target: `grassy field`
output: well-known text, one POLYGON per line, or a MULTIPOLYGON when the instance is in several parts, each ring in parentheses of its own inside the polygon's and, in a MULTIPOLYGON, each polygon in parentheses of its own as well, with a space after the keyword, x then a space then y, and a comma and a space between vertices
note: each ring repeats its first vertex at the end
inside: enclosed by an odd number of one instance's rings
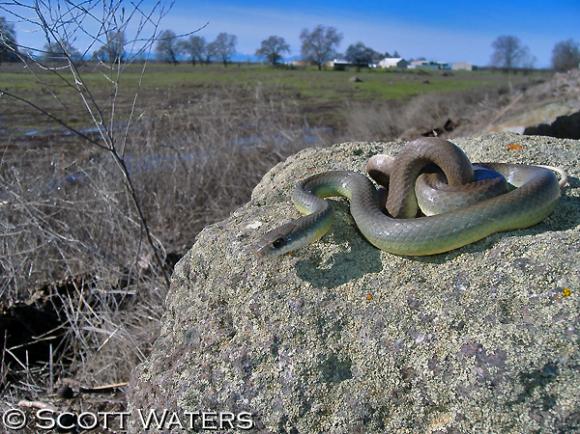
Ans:
MULTIPOLYGON (((262 85, 282 88, 290 92, 303 92, 319 99, 372 96, 390 99, 410 96, 430 91, 440 91, 459 90, 505 80, 506 75, 498 72, 482 71, 455 71, 450 75, 444 75, 437 71, 403 71, 372 69, 337 71, 329 70, 319 71, 314 68, 289 69, 284 67, 274 68, 263 65, 248 65, 242 64, 225 67, 221 65, 200 65, 180 64, 175 66, 163 64, 150 64, 146 68, 142 83, 144 88, 181 88, 212 87, 218 85, 248 86, 262 85), (364 80, 360 83, 350 83, 348 79, 354 74, 364 80), (433 87, 425 87, 422 83, 427 77, 433 87)), ((38 91, 39 87, 21 67, 4 63, 0 69, 0 87, 26 91, 38 91)), ((105 75, 108 71, 104 69, 97 70, 96 65, 88 65, 81 68, 84 78, 91 86, 106 86, 107 82, 105 75)), ((141 65, 126 65, 120 82, 132 92, 141 74, 141 65)), ((55 77, 51 82, 54 86, 59 82, 55 77)), ((46 78, 49 74, 38 72, 46 78)))
MULTIPOLYGON (((360 71, 318 71, 314 69, 290 69, 256 65, 231 65, 226 68, 220 65, 173 65, 153 64, 148 66, 145 74, 141 75, 141 65, 127 65, 120 76, 115 102, 117 120, 127 116, 135 94, 140 93, 137 105, 140 112, 155 113, 182 108, 196 103, 203 96, 213 94, 234 95, 241 109, 260 92, 282 99, 291 99, 298 102, 308 121, 312 124, 334 127, 341 125, 343 120, 341 112, 348 103, 384 103, 430 93, 464 92, 471 89, 490 88, 529 80, 534 77, 521 75, 509 76, 500 72, 480 71, 466 72, 462 71, 445 74, 438 71, 389 71, 364 69, 360 71), (352 82, 348 79, 355 74, 362 82, 352 82)), ((65 81, 49 73, 37 71, 35 75, 11 65, 1 65, 0 70, 0 88, 33 100, 39 105, 76 126, 82 126, 90 122, 79 107, 78 95, 65 81)), ((0 133, 16 135, 35 129, 49 128, 52 124, 45 117, 5 96, 0 99, 0 110, 3 129, 0 133)), ((112 97, 111 80, 116 78, 116 71, 97 69, 96 65, 88 65, 80 69, 84 81, 101 105, 108 106, 112 97)))

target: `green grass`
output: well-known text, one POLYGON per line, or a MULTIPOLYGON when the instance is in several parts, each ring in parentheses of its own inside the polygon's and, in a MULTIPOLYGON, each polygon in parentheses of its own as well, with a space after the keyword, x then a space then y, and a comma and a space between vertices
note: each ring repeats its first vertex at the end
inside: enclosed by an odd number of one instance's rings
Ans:
POLYGON ((262 66, 232 66, 225 68, 218 66, 199 66, 182 65, 175 67, 168 66, 163 71, 155 69, 147 74, 144 81, 144 86, 177 86, 186 88, 191 86, 208 87, 219 85, 224 86, 239 86, 254 87, 259 85, 291 94, 309 98, 322 103, 344 100, 352 98, 363 100, 377 98, 386 100, 403 98, 423 93, 434 92, 460 91, 472 88, 496 83, 504 78, 499 74, 494 74, 475 72, 444 77, 437 72, 426 75, 410 72, 360 71, 319 71, 311 69, 297 70, 274 69, 262 66), (353 75, 359 76, 363 81, 362 83, 353 83, 348 80, 353 75), (431 85, 423 84, 423 80, 429 80, 431 85))
MULTIPOLYGON (((499 86, 509 81, 523 80, 523 76, 508 76, 502 73, 485 71, 457 72, 449 76, 444 76, 438 71, 430 72, 369 70, 319 71, 314 68, 298 69, 273 68, 265 65, 199 65, 181 64, 176 66, 160 64, 150 64, 147 68, 141 83, 139 105, 148 111, 173 109, 189 101, 195 101, 206 93, 232 94, 239 100, 240 106, 259 89, 265 94, 296 100, 307 112, 317 116, 324 109, 326 117, 335 118, 348 101, 375 102, 403 99, 429 92, 459 92, 483 86, 499 86), (355 84, 349 80, 354 74, 363 81, 355 84)), ((29 99, 46 109, 77 124, 85 122, 78 94, 72 89, 68 88, 62 80, 48 72, 38 71, 36 77, 20 65, 0 65, 0 90, 4 89, 29 99), (52 91, 59 97, 54 98, 52 91)), ((19 131, 37 127, 42 128, 47 126, 46 121, 26 108, 5 96, 0 98, 0 111, 11 127, 19 131)), ((116 108, 122 118, 126 114, 139 85, 142 65, 125 65, 121 75, 116 108)), ((105 70, 97 70, 96 65, 88 65, 81 68, 82 79, 103 107, 110 107, 112 85, 105 70)), ((71 82, 70 72, 62 71, 63 75, 71 82)), ((116 71, 110 76, 116 79, 116 71)))
MULTIPOLYGON (((209 87, 218 85, 233 86, 255 86, 259 84, 266 87, 283 88, 291 92, 299 92, 309 96, 321 98, 340 99, 345 95, 359 94, 363 97, 378 97, 386 99, 395 99, 426 92, 463 90, 505 80, 505 74, 484 72, 457 73, 449 77, 444 77, 439 73, 395 72, 378 70, 346 71, 318 71, 314 69, 299 69, 291 70, 258 65, 232 65, 226 68, 220 65, 194 66, 183 64, 177 66, 165 65, 150 65, 143 78, 143 88, 192 87, 209 87), (349 78, 354 75, 360 76, 364 83, 350 83, 349 78), (431 86, 422 84, 423 80, 430 80, 431 86)), ((37 90, 44 86, 36 82, 32 74, 25 71, 14 72, 12 67, 10 73, 0 69, 0 88, 7 88, 17 90, 37 90)), ((121 76, 121 84, 135 89, 140 76, 140 65, 128 65, 121 76)), ((105 74, 84 69, 82 75, 87 84, 96 88, 103 88, 109 86, 105 74)), ((48 85, 60 87, 62 81, 42 71, 38 76, 48 85)))
POLYGON ((508 76, 502 73, 482 72, 457 72, 450 76, 444 76, 439 72, 396 72, 379 70, 345 71, 318 71, 314 69, 301 69, 291 70, 251 65, 223 67, 218 65, 202 66, 180 65, 176 67, 156 65, 144 78, 144 86, 189 89, 196 88, 206 89, 216 86, 253 88, 260 86, 267 90, 305 99, 307 104, 314 105, 338 104, 353 100, 363 101, 384 101, 408 98, 419 94, 435 92, 459 92, 480 87, 498 86, 507 82, 522 80, 522 76, 508 76), (348 81, 354 74, 363 80, 360 84, 348 81))

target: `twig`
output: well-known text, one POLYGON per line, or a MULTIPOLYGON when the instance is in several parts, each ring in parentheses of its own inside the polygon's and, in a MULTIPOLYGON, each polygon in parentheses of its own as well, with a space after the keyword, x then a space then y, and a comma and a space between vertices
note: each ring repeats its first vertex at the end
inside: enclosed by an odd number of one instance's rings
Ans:
POLYGON ((118 391, 118 390, 127 386, 129 382, 121 382, 119 383, 109 384, 93 387, 87 387, 81 386, 78 390, 82 393, 113 393, 118 391))
POLYGON ((57 408, 50 404, 39 401, 20 400, 17 404, 20 407, 26 408, 43 409, 48 409, 55 412, 57 411, 57 408))

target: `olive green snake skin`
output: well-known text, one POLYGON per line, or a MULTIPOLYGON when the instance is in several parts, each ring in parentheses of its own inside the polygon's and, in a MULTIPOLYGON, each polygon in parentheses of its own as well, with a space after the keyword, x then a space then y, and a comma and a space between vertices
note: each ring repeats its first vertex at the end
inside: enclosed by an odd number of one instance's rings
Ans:
MULTIPOLYGON (((554 210, 560 196, 560 188, 565 182, 565 173, 559 171, 563 180, 559 182, 553 171, 546 167, 501 163, 479 163, 473 166, 461 150, 450 142, 437 138, 423 138, 410 143, 397 157, 396 164, 390 163, 389 173, 384 173, 379 161, 370 161, 367 170, 376 181, 389 186, 386 203, 387 215, 376 188, 370 179, 363 175, 352 171, 331 171, 315 175, 299 182, 292 195, 293 204, 304 216, 267 232, 255 246, 257 255, 276 256, 298 249, 318 240, 330 230, 333 220, 333 210, 325 197, 342 196, 350 201, 350 211, 359 230, 368 241, 379 249, 398 255, 413 256, 431 255, 449 251, 480 240, 493 233, 529 227, 540 222, 554 210), (462 209, 457 203, 449 205, 446 212, 434 215, 428 211, 423 211, 424 216, 417 217, 417 203, 439 200, 439 192, 430 199, 418 199, 415 193, 415 184, 426 168, 439 169, 444 173, 428 175, 435 178, 423 183, 431 184, 447 180, 446 184, 433 187, 448 191, 450 197, 464 193, 459 203, 468 202, 462 209), (474 180, 474 168, 478 171, 492 171, 491 180, 474 180), (477 193, 483 184, 486 189, 492 183, 493 193, 477 193), (478 199, 469 201, 472 196, 478 199)), ((444 190, 441 201, 453 202, 444 190)))

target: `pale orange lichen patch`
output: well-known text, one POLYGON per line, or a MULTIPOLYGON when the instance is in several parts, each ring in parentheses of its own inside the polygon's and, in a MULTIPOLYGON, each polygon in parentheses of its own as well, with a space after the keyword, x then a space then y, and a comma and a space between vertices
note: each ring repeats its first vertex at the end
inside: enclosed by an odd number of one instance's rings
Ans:
POLYGON ((562 296, 564 297, 568 297, 572 295, 572 290, 568 287, 566 287, 562 289, 562 296))
POLYGON ((510 143, 506 145, 507 149, 511 151, 520 151, 525 149, 525 146, 522 145, 518 143, 510 143))
POLYGON ((448 413, 444 413, 435 416, 431 421, 427 429, 427 432, 432 433, 441 430, 445 428, 451 423, 452 423, 454 419, 452 415, 448 413))
POLYGON ((366 298, 367 301, 372 301, 374 299, 374 295, 373 297, 372 293, 368 292, 370 293, 367 293, 366 298))

